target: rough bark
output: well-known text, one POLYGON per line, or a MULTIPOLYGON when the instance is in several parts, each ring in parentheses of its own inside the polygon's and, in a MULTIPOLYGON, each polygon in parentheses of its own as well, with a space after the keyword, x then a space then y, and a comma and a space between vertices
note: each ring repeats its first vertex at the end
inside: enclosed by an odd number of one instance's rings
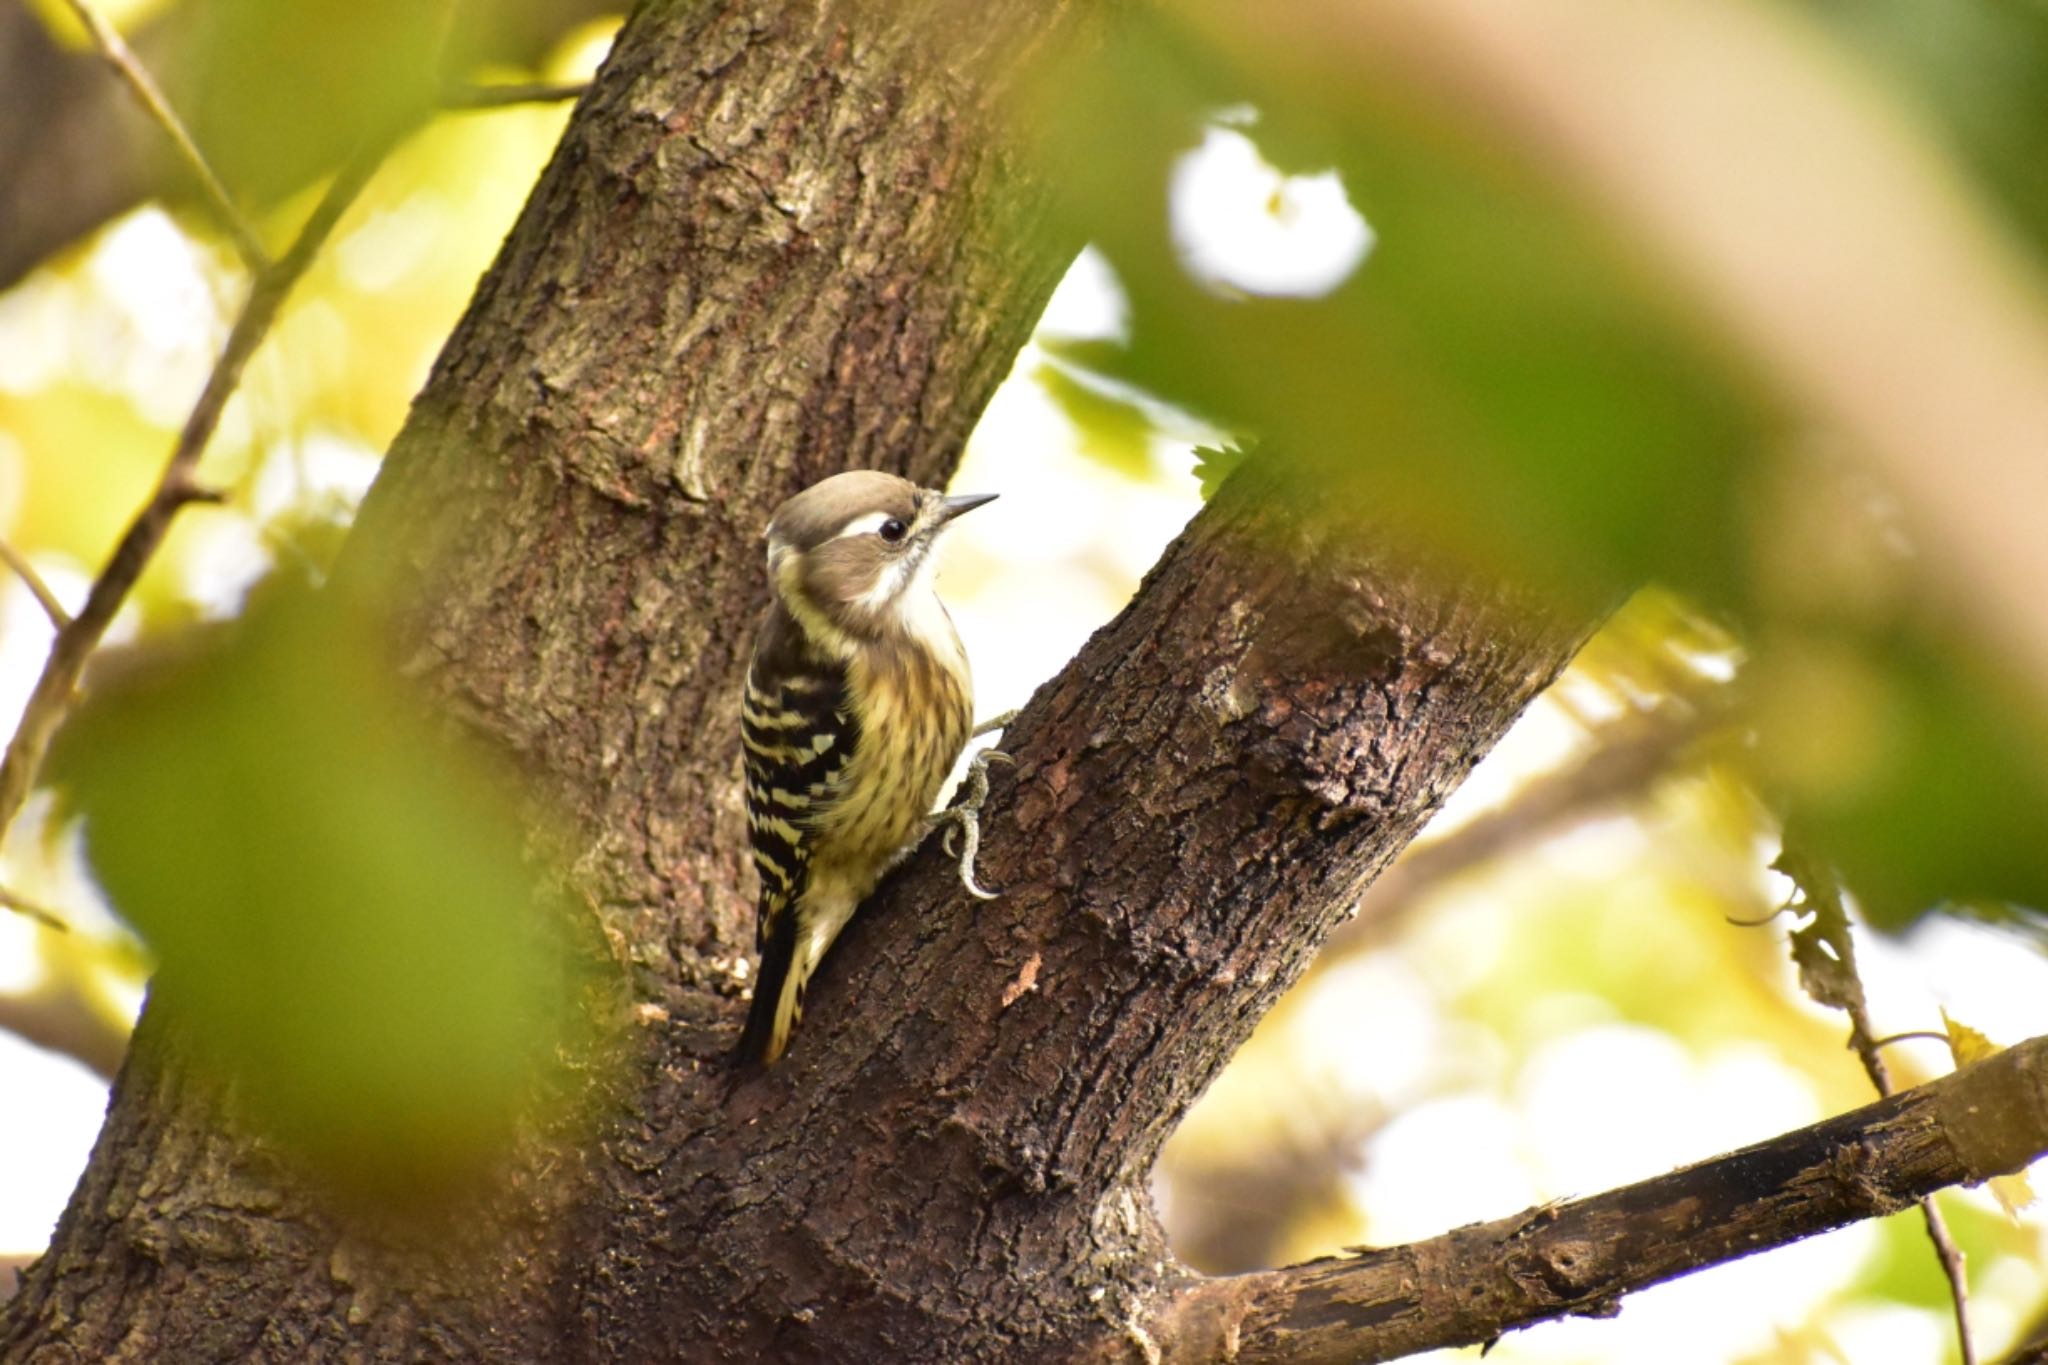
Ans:
MULTIPOLYGON (((362 517, 353 560, 432 577, 409 637, 454 707, 507 744, 583 831, 579 886, 623 969, 621 988, 708 1059, 732 1010, 750 934, 730 716, 744 636, 760 598, 757 535, 778 499, 829 470, 866 464, 942 480, 982 404, 1008 367, 1072 248, 1036 235, 1042 197, 1017 163, 999 107, 1015 73, 1078 26, 1076 7, 1049 0, 980 5, 969 22, 936 10, 735 0, 647 5, 630 23, 445 352, 362 517)), ((660 1354, 635 1332, 648 1306, 608 1313, 589 1241, 630 1174, 604 1146, 540 1135, 496 1205, 467 1217, 457 1235, 402 1246, 366 1229, 343 1229, 232 1121, 231 1099, 196 1081, 163 1001, 139 1029, 92 1163, 52 1244, 0 1325, 0 1354, 10 1358, 443 1358, 526 1360, 660 1354)), ((664 1029, 627 1075, 660 1080, 664 1029)), ((619 1112, 640 1110, 625 1081, 619 1112)))
POLYGON ((979 908, 959 891, 946 858, 928 851, 881 891, 814 986, 805 1030, 781 1069, 736 1091, 722 1115, 703 1116, 678 1097, 646 1131, 650 1218, 605 1240, 704 1248, 693 1257, 644 1262, 626 1284, 668 1307, 674 1339, 725 1335, 738 1307, 744 1347, 777 1359, 1010 1358, 1058 1355, 1107 1325, 1128 1324, 1169 1267, 1143 1183, 1165 1136, 1358 895, 1571 652, 1577 635, 1482 590, 1454 590, 1375 556, 1355 519, 1319 517, 1256 475, 1227 491, 1169 550, 1132 605, 1037 696, 1007 735, 1017 765, 996 780, 979 867, 1003 898, 979 908), (831 1305, 816 1329, 791 1308, 831 1305), (682 1180, 693 1198, 661 1197, 682 1180))
MULTIPOLYGON (((1071 0, 999 0, 970 7, 842 6, 815 0, 650 3, 631 22, 443 356, 365 510, 345 572, 406 590, 405 667, 521 760, 539 797, 577 831, 571 872, 605 971, 592 1008, 622 1022, 619 1057, 591 1082, 594 1128, 535 1127, 492 1197, 431 1230, 345 1223, 240 1123, 234 1097, 187 1054, 173 997, 153 1001, 117 1084, 105 1131, 51 1248, 0 1321, 5 1359, 996 1360, 1103 1352, 1193 1359, 1302 1325, 1253 1291, 1218 1337, 1176 1317, 1190 1283, 1165 1251, 1143 1185, 1164 1136, 1377 873, 1568 657, 1584 625, 1551 621, 1500 589, 1437 577, 1379 549, 1348 506, 1319 506, 1270 459, 1243 472, 1164 557, 1133 604, 1037 697, 1006 738, 1017 765, 997 775, 980 871, 1006 894, 989 907, 967 900, 942 853, 928 848, 885 886, 829 959, 786 1063, 735 1086, 721 1064, 737 1029, 751 933, 733 718, 747 628, 762 597, 756 535, 776 501, 828 471, 868 465, 940 481, 1066 260, 1038 184, 1021 169, 999 107, 1016 77, 1087 27, 1071 0)), ((1291 1291, 1324 1273, 1301 1268, 1267 1284, 1291 1291)))
POLYGON ((1032 236, 1043 198, 1012 157, 997 109, 1004 81, 1082 23, 1060 0, 1012 0, 961 11, 734 2, 649 6, 629 26, 425 390, 359 525, 349 571, 410 584, 409 667, 511 751, 581 834, 572 878, 611 957, 627 1054, 600 1090, 597 1134, 537 1131, 492 1202, 431 1238, 341 1224, 236 1122, 233 1100, 184 1056, 173 999, 152 1002, 93 1160, 53 1245, 0 1326, 7 1359, 1006 1359, 1060 1354, 1114 1331, 1141 1339, 1144 1297, 1177 1278, 1145 1202, 1143 1178, 1170 1128, 1381 867, 1569 655, 1578 635, 1492 590, 1448 584, 1379 556, 1346 508, 1315 512, 1269 469, 1239 480, 1170 551, 1132 606, 1041 694, 1011 732, 1018 767, 998 780, 981 868, 1007 894, 991 908, 968 901, 932 849, 893 880, 832 957, 785 1065, 728 1095, 720 1061, 736 1029, 751 929, 732 721, 747 624, 761 598, 757 530, 785 494, 835 468, 871 465, 941 479, 1065 260, 1061 244, 1032 236))

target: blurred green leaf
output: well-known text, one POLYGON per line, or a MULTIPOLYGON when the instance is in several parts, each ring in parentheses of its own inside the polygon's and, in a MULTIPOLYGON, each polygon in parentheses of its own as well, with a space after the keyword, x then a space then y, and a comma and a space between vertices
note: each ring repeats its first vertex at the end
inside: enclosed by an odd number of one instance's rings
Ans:
POLYGON ((411 1199, 462 1186, 486 1173, 568 1020, 567 973, 553 937, 562 918, 537 895, 514 810, 487 763, 442 735, 392 685, 373 622, 322 599, 270 595, 209 648, 147 670, 79 716, 59 761, 85 819, 90 859, 117 907, 141 931, 162 962, 153 991, 192 1035, 197 1056, 234 1083, 250 1115, 347 1193, 411 1199))
POLYGON ((1706 349, 1675 325, 1669 306, 1552 184, 1444 130, 1418 129, 1416 111, 1315 104, 1271 72, 1223 72, 1160 24, 1110 49, 1092 78, 1062 104, 1053 150, 1077 214, 1116 269, 1132 300, 1131 341, 1061 353, 1235 430, 1252 431, 1323 484, 1325 496, 1354 500, 1388 526, 1492 570, 1598 605, 1653 578, 1713 605, 1739 600, 1744 590, 1740 471, 1758 449, 1765 414, 1706 349), (1168 172, 1218 109, 1248 102, 1261 112, 1249 132, 1290 164, 1335 166, 1378 238, 1373 255, 1351 279, 1324 298, 1218 297, 1191 282, 1167 233, 1168 172))
POLYGON ((1213 447, 1197 446, 1193 452, 1196 458, 1195 471, 1203 500, 1212 499, 1231 475, 1250 457, 1253 447, 1248 443, 1213 447))
POLYGON ((1125 477, 1142 478, 1150 474, 1153 425, 1139 405, 1096 384, 1084 382, 1059 363, 1050 361, 1037 365, 1032 377, 1073 425, 1081 452, 1125 477))
POLYGON ((2003 902, 2048 906, 2048 732, 2027 689, 1984 665, 1960 642, 1945 649, 1929 632, 1904 632, 1881 640, 1848 636, 1782 644, 1760 658, 1756 681, 1759 740, 1752 757, 1760 784, 1790 810, 1797 835, 1840 867, 1870 921, 1894 930, 1946 902, 1968 902, 1979 917, 2002 918, 2003 902))
POLYGON ((235 193, 263 203, 296 189, 358 150, 366 141, 392 136, 421 118, 436 102, 442 69, 463 69, 461 55, 442 51, 449 18, 445 6, 398 0, 210 0, 197 29, 191 96, 194 133, 235 193))
POLYGON ((1910 0, 1802 0, 1803 7, 1882 73, 1906 88, 1916 107, 1934 116, 1958 158, 2005 210, 2011 222, 2039 248, 2048 247, 2048 141, 2048 5, 1997 0, 1959 0, 1933 7, 1910 0))
MULTIPOLYGON (((1261 440, 1261 457, 1299 497, 1354 508, 1395 546, 1489 578, 1541 587, 1569 611, 1597 614, 1645 583, 1670 591, 1744 640, 1762 703, 1756 778, 1841 872, 1877 923, 1896 928, 1936 905, 1970 903, 1994 917, 2012 902, 2048 907, 2048 721, 2035 693, 1993 673, 1984 644, 1944 629, 1912 594, 1913 558, 1896 547, 1907 516, 1888 526, 1854 508, 1884 499, 1881 490, 1763 520, 1792 455, 1774 402, 1692 310, 1667 295, 1636 245, 1615 239, 1599 204, 1580 201, 1524 144, 1509 145, 1458 101, 1399 81, 1340 81, 1314 56, 1251 43, 1227 52, 1154 11, 1127 25, 1085 78, 1066 73, 1048 108, 1047 162, 1059 169, 1069 213, 1114 266, 1130 302, 1129 340, 1064 347, 1060 357, 1261 440), (1360 270, 1320 298, 1264 297, 1204 287, 1188 275, 1168 212, 1173 169, 1224 111, 1276 167, 1337 170, 1376 243, 1360 270), (1821 571, 1817 556, 1828 539, 1858 539, 1870 583, 1821 571)), ((1970 49, 2003 23, 1955 20, 1970 49)), ((2034 99, 2016 69, 2002 98, 2034 99)))

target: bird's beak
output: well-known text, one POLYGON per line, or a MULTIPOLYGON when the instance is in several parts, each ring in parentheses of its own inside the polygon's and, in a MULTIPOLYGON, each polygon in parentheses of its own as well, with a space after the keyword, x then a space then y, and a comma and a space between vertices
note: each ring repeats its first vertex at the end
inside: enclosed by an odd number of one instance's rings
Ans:
POLYGON ((1000 495, 993 493, 946 496, 940 501, 940 509, 936 524, 942 526, 961 515, 996 499, 1000 495))

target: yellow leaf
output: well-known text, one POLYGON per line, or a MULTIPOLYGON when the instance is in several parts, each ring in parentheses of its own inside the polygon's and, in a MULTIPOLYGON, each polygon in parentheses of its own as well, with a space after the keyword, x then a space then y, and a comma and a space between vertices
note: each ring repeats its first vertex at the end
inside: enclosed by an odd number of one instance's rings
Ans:
MULTIPOLYGON (((1951 1017, 1944 1008, 1942 1017, 1952 1055, 1957 1066, 1962 1067, 1985 1059, 2002 1050, 1983 1033, 1951 1017)), ((1995 1177, 1987 1182, 1992 1193, 2009 1216, 2018 1218, 2020 1211, 2034 1203, 2035 1195, 2025 1173, 2021 1172, 2009 1176, 1995 1177)))
POLYGON ((1991 1057, 2002 1049, 1981 1032, 1953 1018, 1943 1008, 1942 1016, 1949 1045, 1956 1065, 1960 1068, 1991 1057))

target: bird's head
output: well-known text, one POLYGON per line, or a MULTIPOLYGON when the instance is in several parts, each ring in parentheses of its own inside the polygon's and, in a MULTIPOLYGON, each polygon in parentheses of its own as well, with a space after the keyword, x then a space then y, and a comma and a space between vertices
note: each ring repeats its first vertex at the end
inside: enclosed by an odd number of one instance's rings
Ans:
POLYGON ((771 584, 786 609, 808 626, 822 624, 853 639, 872 638, 909 625, 931 596, 935 546, 942 532, 957 516, 993 500, 996 494, 948 495, 879 471, 851 471, 828 477, 782 503, 765 533, 771 584))

